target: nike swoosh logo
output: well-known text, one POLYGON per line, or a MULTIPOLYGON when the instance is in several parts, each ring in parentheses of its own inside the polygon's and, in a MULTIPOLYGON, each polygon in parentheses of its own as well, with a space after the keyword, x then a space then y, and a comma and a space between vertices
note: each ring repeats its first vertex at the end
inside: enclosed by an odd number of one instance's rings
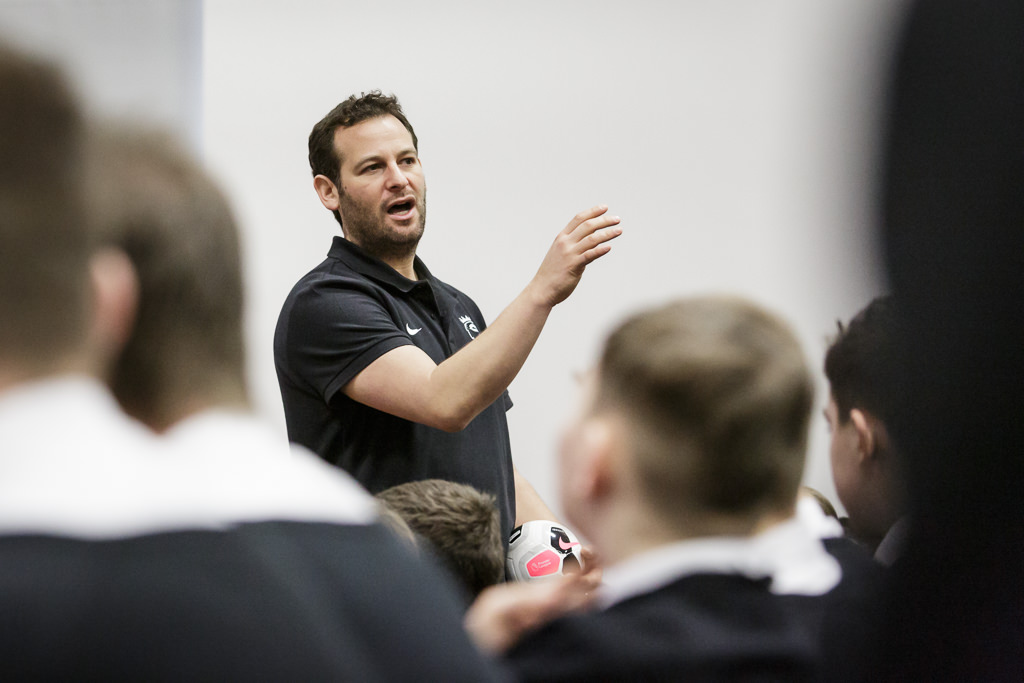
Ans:
POLYGON ((568 550, 575 546, 581 545, 579 542, 567 543, 560 538, 559 537, 558 543, 561 550, 568 550))
POLYGON ((414 336, 421 331, 422 328, 412 328, 407 322, 406 326, 406 330, 407 332, 410 336, 414 336))

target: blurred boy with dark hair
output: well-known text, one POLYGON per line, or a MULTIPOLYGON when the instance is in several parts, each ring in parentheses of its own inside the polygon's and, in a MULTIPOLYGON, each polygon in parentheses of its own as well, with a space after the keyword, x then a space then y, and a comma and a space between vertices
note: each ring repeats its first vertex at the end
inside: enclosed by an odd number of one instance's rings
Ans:
POLYGON ((895 366, 897 321, 892 298, 878 297, 855 316, 839 333, 826 353, 824 369, 830 385, 830 399, 825 411, 831 433, 830 455, 837 494, 847 511, 849 534, 870 548, 878 560, 888 565, 897 559, 907 527, 903 467, 899 450, 892 437, 891 430, 898 374, 895 366))
POLYGON ((1024 559, 1024 469, 1020 453, 1024 438, 1024 354, 1020 349, 1024 333, 1024 148, 1024 5, 1018 0, 921 0, 911 3, 896 41, 887 86, 878 196, 889 281, 901 307, 899 371, 900 410, 893 427, 905 457, 913 528, 903 557, 893 573, 894 587, 881 643, 870 655, 892 665, 873 680, 1024 681, 1024 583, 1020 580, 1024 559))
POLYGON ((60 71, 49 63, 25 58, 0 43, 0 241, 0 353, 1 381, 49 375, 64 369, 79 369, 83 363, 93 294, 88 284, 90 264, 87 231, 81 229, 82 203, 81 173, 83 121, 75 99, 60 71))
POLYGON ((247 410, 249 406, 245 376, 245 353, 243 341, 243 280, 239 237, 232 211, 224 195, 172 137, 160 132, 139 129, 124 123, 107 123, 91 128, 87 182, 89 213, 98 241, 121 248, 131 259, 139 280, 140 300, 131 335, 111 369, 110 384, 125 411, 157 431, 164 431, 188 415, 212 407, 247 410))

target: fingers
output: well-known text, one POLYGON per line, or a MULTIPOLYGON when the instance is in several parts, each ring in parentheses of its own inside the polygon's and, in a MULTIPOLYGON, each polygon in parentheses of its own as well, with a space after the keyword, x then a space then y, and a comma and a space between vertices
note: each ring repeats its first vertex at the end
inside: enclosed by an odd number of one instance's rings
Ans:
POLYGON ((602 215, 608 211, 608 206, 601 204, 580 212, 569 222, 563 232, 565 234, 571 234, 578 226, 584 222, 602 215))
POLYGON ((583 571, 580 575, 580 580, 586 583, 588 592, 595 590, 600 586, 603 576, 603 567, 599 555, 591 546, 585 545, 581 547, 581 556, 583 560, 583 571))
MULTIPOLYGON (((605 215, 606 209, 597 215, 576 223, 576 226, 571 230, 567 230, 566 234, 578 241, 581 241, 598 231, 606 229, 617 230, 621 233, 621 228, 616 227, 620 222, 619 216, 611 216, 605 215)), ((586 215, 586 213, 580 213, 570 222, 570 226, 579 217, 586 215)))
POLYGON ((558 595, 558 604, 555 608, 560 613, 564 613, 581 610, 591 605, 595 601, 596 592, 601 584, 601 570, 597 570, 570 576, 558 595))
POLYGON ((578 284, 586 266, 610 251, 609 242, 622 234, 618 216, 606 216, 607 207, 602 204, 576 214, 565 230, 557 235, 531 284, 531 290, 537 293, 536 300, 547 306, 554 306, 565 300, 578 284))
POLYGON ((584 263, 588 264, 597 258, 606 254, 611 250, 611 245, 607 243, 616 238, 622 234, 622 230, 617 226, 602 229, 590 234, 579 243, 579 247, 582 251, 584 263))
POLYGON ((582 256, 583 266, 610 252, 609 242, 622 234, 619 217, 606 215, 608 209, 607 205, 599 205, 578 213, 569 223, 557 241, 563 241, 564 247, 570 253, 582 256))
MULTIPOLYGON (((620 220, 618 216, 605 216, 606 207, 599 214, 578 223, 574 229, 566 234, 570 242, 574 243, 579 253, 585 253, 621 235, 622 230, 619 226, 620 220)), ((583 212, 574 219, 587 215, 589 212, 583 212)), ((607 253, 607 248, 599 254, 607 253)), ((594 256, 587 261, 593 260, 594 256)))

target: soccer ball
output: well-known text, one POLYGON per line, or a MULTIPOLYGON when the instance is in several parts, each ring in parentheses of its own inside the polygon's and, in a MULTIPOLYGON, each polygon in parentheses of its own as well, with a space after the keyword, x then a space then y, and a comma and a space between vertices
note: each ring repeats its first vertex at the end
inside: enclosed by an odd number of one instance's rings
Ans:
POLYGON ((555 522, 544 520, 533 520, 515 528, 511 533, 506 563, 508 578, 518 581, 529 581, 542 580, 564 574, 579 573, 582 569, 581 546, 576 536, 567 528, 555 522))

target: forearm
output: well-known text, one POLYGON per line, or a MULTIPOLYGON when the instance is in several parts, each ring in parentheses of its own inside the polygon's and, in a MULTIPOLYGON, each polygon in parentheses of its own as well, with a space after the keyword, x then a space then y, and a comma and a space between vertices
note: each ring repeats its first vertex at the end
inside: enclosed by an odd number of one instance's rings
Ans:
POLYGON ((518 469, 514 467, 515 494, 516 504, 516 516, 515 525, 519 526, 528 521, 537 520, 559 521, 528 480, 519 473, 518 469))
POLYGON ((481 335, 438 365, 422 350, 410 345, 391 350, 373 362, 346 385, 343 391, 354 400, 399 417, 447 431, 459 431, 502 394, 519 372, 537 340, 553 307, 570 295, 577 285, 586 265, 610 251, 607 241, 619 236, 618 217, 605 217, 606 207, 598 206, 577 215, 556 238, 535 276, 526 287, 481 335))
POLYGON ((516 376, 536 342, 551 310, 573 292, 587 265, 611 250, 607 242, 620 235, 619 218, 605 216, 608 207, 598 206, 576 215, 554 241, 536 274, 524 290, 480 336, 453 356, 437 366, 430 376, 430 392, 444 407, 445 413, 453 418, 450 424, 460 429, 501 394, 516 376))
POLYGON ((457 429, 461 429, 505 391, 520 371, 538 339, 551 311, 552 307, 535 294, 532 286, 528 286, 477 338, 440 364, 430 373, 428 391, 431 397, 427 402, 457 429))

